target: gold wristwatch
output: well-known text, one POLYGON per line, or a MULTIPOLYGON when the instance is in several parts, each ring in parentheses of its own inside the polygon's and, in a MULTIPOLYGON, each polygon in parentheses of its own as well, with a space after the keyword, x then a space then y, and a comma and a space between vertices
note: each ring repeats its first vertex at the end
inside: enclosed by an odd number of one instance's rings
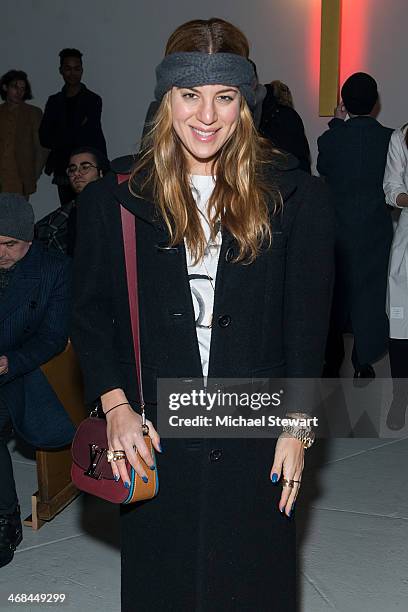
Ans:
POLYGON ((309 428, 303 428, 295 426, 283 426, 283 432, 299 440, 303 443, 304 448, 306 449, 310 448, 313 444, 315 440, 315 433, 309 428))
MULTIPOLYGON (((288 425, 283 427, 283 432, 301 441, 305 449, 310 448, 313 444, 315 440, 315 434, 310 426, 288 425)), ((304 419, 306 420, 311 418, 309 414, 305 413, 288 413, 285 417, 292 419, 304 419)))

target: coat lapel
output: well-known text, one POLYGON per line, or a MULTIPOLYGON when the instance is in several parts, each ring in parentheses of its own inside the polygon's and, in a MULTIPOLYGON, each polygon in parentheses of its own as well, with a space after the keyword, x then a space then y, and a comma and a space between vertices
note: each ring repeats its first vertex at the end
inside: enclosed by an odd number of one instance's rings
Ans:
POLYGON ((40 271, 39 267, 40 253, 37 245, 33 244, 27 254, 17 265, 14 271, 9 285, 5 293, 2 298, 0 305, 0 321, 2 321, 7 317, 23 303, 27 301, 34 290, 40 282, 40 271))

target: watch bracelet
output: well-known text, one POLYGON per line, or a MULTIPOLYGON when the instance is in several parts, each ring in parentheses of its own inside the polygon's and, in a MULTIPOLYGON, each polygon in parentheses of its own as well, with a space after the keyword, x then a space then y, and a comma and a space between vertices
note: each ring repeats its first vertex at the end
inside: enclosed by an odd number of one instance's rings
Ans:
POLYGON ((283 433, 287 434, 288 436, 292 437, 301 441, 305 449, 310 448, 313 444, 315 439, 315 435, 311 428, 305 428, 293 426, 284 426, 283 429, 283 433))

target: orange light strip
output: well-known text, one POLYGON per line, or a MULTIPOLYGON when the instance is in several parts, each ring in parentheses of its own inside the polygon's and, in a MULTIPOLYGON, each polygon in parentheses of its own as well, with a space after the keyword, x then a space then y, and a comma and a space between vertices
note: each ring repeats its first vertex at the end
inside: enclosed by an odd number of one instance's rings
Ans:
POLYGON ((370 16, 370 0, 342 0, 341 36, 340 55, 340 85, 353 73, 359 71, 367 71, 367 35, 369 27, 368 21, 370 16))

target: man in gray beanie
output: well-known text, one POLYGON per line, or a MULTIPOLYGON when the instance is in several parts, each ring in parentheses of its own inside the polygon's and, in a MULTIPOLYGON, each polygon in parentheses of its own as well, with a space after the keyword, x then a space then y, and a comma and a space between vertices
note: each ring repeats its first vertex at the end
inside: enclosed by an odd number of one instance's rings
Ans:
POLYGON ((2 193, 0 196, 0 275, 4 277, 0 282, 0 296, 5 288, 4 284, 8 278, 10 271, 17 263, 21 259, 26 255, 32 243, 34 231, 34 213, 31 205, 23 196, 16 194, 2 193))
POLYGON ((55 448, 69 444, 74 431, 72 424, 39 367, 62 351, 67 344, 68 332, 70 280, 69 273, 69 261, 59 256, 46 252, 40 243, 33 241, 34 227, 33 209, 23 196, 3 192, 0 196, 0 471, 2 475, 0 491, 0 568, 13 559, 15 549, 22 540, 22 528, 10 454, 6 445, 13 431, 31 445, 38 448, 55 448))

